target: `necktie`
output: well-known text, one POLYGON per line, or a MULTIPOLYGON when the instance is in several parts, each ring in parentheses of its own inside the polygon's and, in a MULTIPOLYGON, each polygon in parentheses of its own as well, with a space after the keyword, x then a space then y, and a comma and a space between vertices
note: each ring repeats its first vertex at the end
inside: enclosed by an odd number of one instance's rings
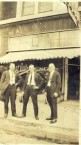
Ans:
POLYGON ((12 79, 14 76, 14 72, 12 72, 12 79))
POLYGON ((50 72, 49 77, 48 85, 51 86, 51 81, 52 77, 50 72))
POLYGON ((30 80, 30 85, 32 81, 32 75, 31 73, 30 80))
POLYGON ((49 81, 51 81, 52 75, 51 77, 51 72, 49 76, 49 81))

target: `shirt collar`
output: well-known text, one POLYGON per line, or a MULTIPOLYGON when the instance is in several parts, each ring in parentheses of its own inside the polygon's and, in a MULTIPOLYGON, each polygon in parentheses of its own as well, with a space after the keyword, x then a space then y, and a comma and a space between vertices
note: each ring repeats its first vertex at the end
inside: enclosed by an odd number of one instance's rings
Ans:
POLYGON ((53 74, 55 71, 54 70, 50 73, 53 74))

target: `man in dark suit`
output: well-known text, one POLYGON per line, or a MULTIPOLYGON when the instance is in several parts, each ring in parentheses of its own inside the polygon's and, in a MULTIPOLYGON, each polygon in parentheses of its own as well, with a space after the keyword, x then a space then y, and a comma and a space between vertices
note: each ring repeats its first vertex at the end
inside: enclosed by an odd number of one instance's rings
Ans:
POLYGON ((49 72, 47 78, 46 90, 47 96, 47 100, 51 110, 51 115, 48 119, 47 117, 46 120, 51 120, 50 123, 54 123, 57 122, 57 97, 58 97, 60 93, 61 83, 61 78, 59 72, 58 73, 55 69, 55 65, 52 63, 50 63, 48 68, 49 72))
POLYGON ((27 106, 29 99, 30 95, 31 96, 33 104, 34 110, 35 119, 38 120, 39 120, 38 115, 38 108, 37 95, 39 90, 42 86, 44 81, 42 77, 35 71, 34 65, 31 64, 29 67, 29 72, 26 76, 24 88, 24 94, 23 105, 22 116, 20 117, 26 117, 26 112, 27 106))
POLYGON ((8 115, 8 105, 9 99, 10 97, 11 105, 12 116, 17 117, 16 112, 16 107, 15 103, 16 95, 16 86, 20 84, 22 79, 22 78, 17 75, 15 71, 15 64, 14 63, 10 63, 9 70, 3 72, 1 79, 1 95, 4 95, 5 96, 4 105, 4 110, 5 112, 4 117, 6 118, 8 115))

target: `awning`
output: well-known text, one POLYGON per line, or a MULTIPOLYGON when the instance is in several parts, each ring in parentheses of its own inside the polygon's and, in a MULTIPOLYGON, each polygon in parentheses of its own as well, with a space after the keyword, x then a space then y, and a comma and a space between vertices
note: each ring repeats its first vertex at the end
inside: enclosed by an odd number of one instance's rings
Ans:
POLYGON ((80 56, 80 48, 74 48, 70 49, 58 49, 44 50, 27 51, 19 52, 10 52, 4 56, 0 58, 0 63, 7 63, 19 61, 28 60, 42 60, 47 59, 60 58, 64 58, 66 57, 71 58, 80 56))

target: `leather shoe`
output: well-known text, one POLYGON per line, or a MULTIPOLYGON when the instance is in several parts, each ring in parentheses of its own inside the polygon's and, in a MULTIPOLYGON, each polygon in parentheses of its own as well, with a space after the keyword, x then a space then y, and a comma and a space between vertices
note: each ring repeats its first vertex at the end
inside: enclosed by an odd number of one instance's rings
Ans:
POLYGON ((45 119, 47 120, 52 120, 54 118, 50 117, 48 118, 45 119))
POLYGON ((20 117, 16 114, 11 115, 14 117, 20 117))
POLYGON ((22 118, 26 117, 27 116, 23 114, 19 117, 22 118))
POLYGON ((7 118, 8 114, 4 114, 4 118, 7 118))
POLYGON ((38 120, 39 120, 38 116, 36 116, 35 119, 38 120))
POLYGON ((56 123, 58 121, 55 119, 53 119, 49 122, 52 123, 56 123))

